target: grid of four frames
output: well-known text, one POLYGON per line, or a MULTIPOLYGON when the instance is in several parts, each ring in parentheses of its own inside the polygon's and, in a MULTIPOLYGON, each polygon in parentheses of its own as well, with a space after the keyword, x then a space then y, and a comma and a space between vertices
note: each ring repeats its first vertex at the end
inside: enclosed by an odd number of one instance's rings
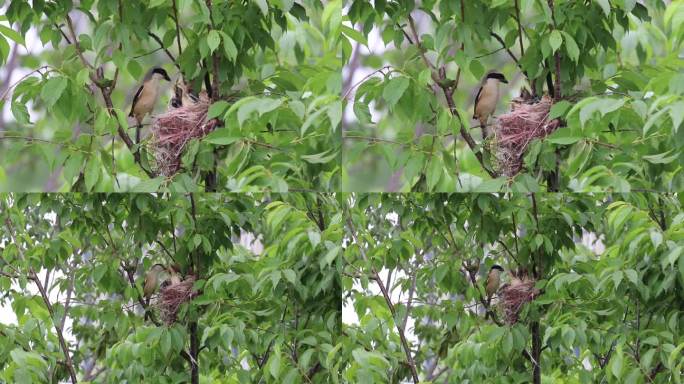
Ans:
POLYGON ((0 383, 679 383, 684 375, 684 221, 681 198, 684 133, 684 2, 664 0, 429 0, 267 0, 38 1, 13 0, 0 5, 0 383))

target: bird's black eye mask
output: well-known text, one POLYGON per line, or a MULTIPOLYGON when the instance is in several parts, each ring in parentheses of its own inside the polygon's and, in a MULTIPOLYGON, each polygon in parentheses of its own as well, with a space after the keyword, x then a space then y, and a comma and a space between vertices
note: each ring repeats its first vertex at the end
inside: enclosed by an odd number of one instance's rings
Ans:
POLYGON ((167 72, 162 68, 154 68, 152 73, 156 73, 162 75, 162 76, 165 80, 169 81, 171 80, 167 72))
POLYGON ((499 265, 494 265, 490 268, 491 270, 496 269, 501 271, 505 270, 499 265))
POLYGON ((508 83, 508 82, 504 75, 500 73, 494 72, 495 73, 490 73, 487 75, 487 79, 493 78, 491 79, 497 79, 504 83, 508 83))

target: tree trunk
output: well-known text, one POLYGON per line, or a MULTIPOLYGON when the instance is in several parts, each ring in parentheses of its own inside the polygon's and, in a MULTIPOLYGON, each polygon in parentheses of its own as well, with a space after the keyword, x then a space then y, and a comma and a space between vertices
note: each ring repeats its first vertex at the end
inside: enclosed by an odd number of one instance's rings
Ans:
POLYGON ((539 321, 535 321, 530 325, 530 329, 532 336, 532 353, 533 375, 533 384, 541 384, 541 369, 540 365, 541 345, 541 339, 539 321))
POLYGON ((199 350, 197 328, 197 321, 192 321, 189 326, 190 334, 190 345, 191 367, 191 384, 199 384, 199 379, 198 354, 199 350))

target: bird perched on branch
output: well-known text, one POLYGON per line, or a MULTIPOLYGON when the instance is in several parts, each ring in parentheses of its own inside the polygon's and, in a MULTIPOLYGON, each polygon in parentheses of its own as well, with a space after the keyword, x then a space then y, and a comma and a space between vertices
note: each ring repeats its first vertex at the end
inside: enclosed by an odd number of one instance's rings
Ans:
POLYGON ((490 269, 487 278, 486 282, 485 289, 487 296, 487 305, 489 306, 492 296, 498 291, 501 281, 501 274, 504 270, 500 265, 494 264, 490 269))
POLYGON ((146 299, 148 304, 150 299, 159 286, 163 286, 166 284, 176 284, 180 283, 180 267, 176 264, 167 267, 162 264, 155 264, 146 272, 143 289, 143 293, 146 299))
POLYGON ((143 118, 154 109, 159 95, 159 85, 160 80, 172 81, 171 80, 168 74, 163 68, 155 67, 148 72, 145 76, 142 84, 137 91, 134 97, 129 115, 135 118, 137 123, 136 132, 136 144, 140 144, 140 136, 143 118))
POLYGON ((508 83, 508 82, 504 75, 498 72, 489 72, 483 79, 475 100, 474 109, 474 118, 479 120, 482 129, 483 139, 492 134, 492 130, 487 124, 489 117, 495 112, 500 96, 499 83, 508 83))

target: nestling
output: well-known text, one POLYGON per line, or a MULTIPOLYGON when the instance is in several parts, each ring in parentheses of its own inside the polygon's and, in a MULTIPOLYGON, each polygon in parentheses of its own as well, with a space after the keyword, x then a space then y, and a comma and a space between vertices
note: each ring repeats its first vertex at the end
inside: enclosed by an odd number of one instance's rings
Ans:
POLYGON ((164 69, 159 67, 155 67, 148 72, 145 76, 142 84, 137 91, 133 100, 129 116, 133 116, 137 120, 136 137, 136 143, 140 143, 140 136, 143 118, 154 109, 159 95, 159 84, 160 80, 171 81, 170 77, 164 69))
POLYGON ((493 114, 496 109, 500 96, 499 83, 509 83, 503 74, 496 72, 489 72, 483 79, 475 100, 474 111, 474 118, 479 120, 482 129, 483 139, 492 134, 493 130, 487 124, 489 117, 493 114))

